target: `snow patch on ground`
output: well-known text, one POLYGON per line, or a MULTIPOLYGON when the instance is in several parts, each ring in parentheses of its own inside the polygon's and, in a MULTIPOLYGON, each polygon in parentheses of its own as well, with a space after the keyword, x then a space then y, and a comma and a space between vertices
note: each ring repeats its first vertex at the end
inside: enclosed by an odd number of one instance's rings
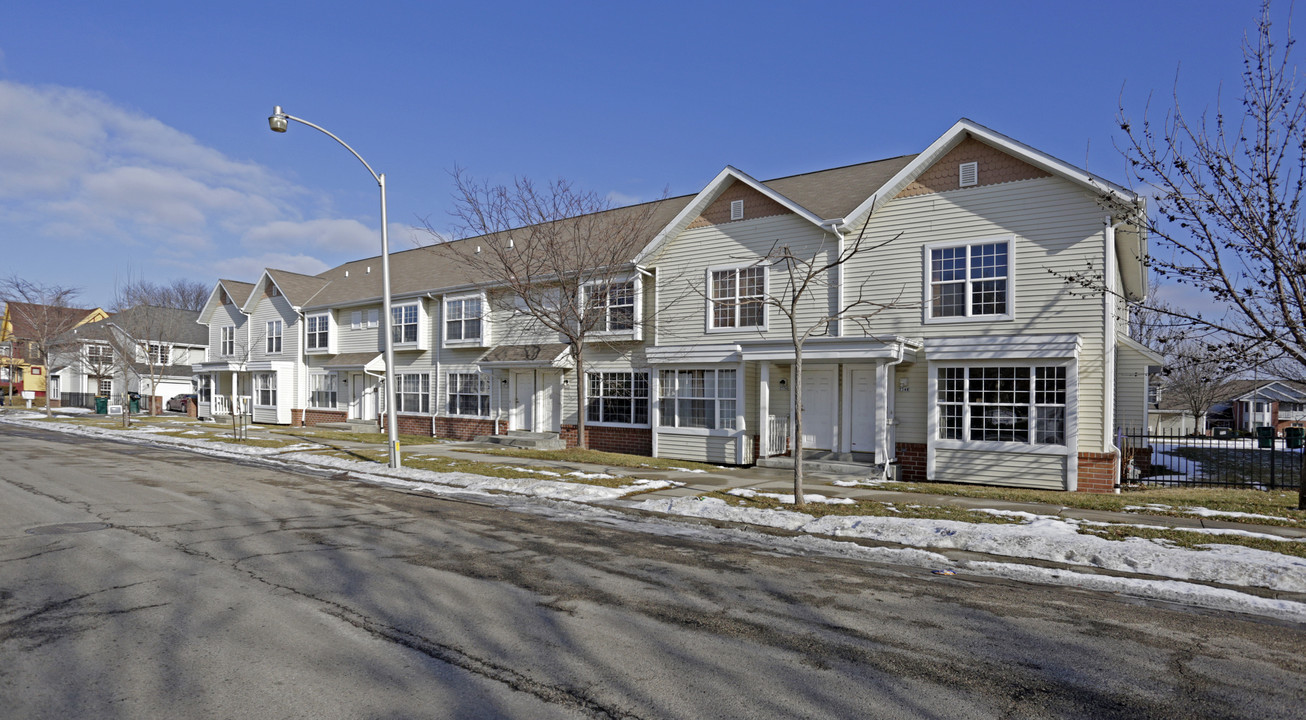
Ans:
MULTIPOLYGON (((762 497, 775 499, 784 504, 793 504, 795 499, 793 494, 783 494, 759 492, 755 490, 746 488, 738 488, 725 491, 729 494, 746 498, 762 497)), ((847 498, 833 498, 818 494, 812 494, 804 493, 804 499, 808 502, 827 504, 854 504, 855 500, 847 498)))
POLYGON ((717 498, 648 499, 635 505, 639 509, 696 517, 741 522, 817 534, 868 539, 925 548, 962 550, 1014 557, 1052 561, 1176 579, 1262 587, 1288 592, 1306 592, 1306 559, 1237 546, 1213 544, 1200 551, 1171 547, 1138 538, 1116 541, 1079 533, 1075 524, 1062 519, 1039 516, 1019 524, 975 524, 946 520, 887 517, 830 516, 819 518, 793 511, 772 511, 732 506, 717 498))

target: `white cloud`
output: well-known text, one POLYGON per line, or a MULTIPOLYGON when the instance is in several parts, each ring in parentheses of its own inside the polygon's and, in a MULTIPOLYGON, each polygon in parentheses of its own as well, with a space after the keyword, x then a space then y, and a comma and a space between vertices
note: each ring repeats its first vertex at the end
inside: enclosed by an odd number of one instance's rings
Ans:
POLYGON ((216 263, 212 270, 219 278, 228 278, 250 282, 256 281, 261 275, 264 269, 269 268, 284 270, 309 275, 315 275, 331 267, 314 257, 301 254, 268 253, 263 255, 224 259, 216 263))
POLYGON ((312 252, 340 253, 355 257, 380 253, 380 239, 379 228, 370 228, 355 220, 347 219, 319 219, 307 221, 276 221, 252 228, 241 239, 241 244, 246 247, 274 247, 287 249, 296 248, 312 252))

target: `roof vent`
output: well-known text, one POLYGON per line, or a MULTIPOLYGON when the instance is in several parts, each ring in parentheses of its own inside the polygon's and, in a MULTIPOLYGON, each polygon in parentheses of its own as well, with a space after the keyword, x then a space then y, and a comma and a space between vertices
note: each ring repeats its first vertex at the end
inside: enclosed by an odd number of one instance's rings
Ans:
POLYGON ((744 200, 735 200, 730 202, 730 220, 735 221, 744 219, 744 200))
POLYGON ((365 274, 370 274, 371 270, 371 266, 367 266, 365 272, 365 274))
POLYGON ((344 273, 344 277, 349 277, 349 270, 345 270, 344 273))
POLYGON ((978 184, 978 173, 977 162, 967 162, 959 164, 959 186, 962 187, 974 186, 978 184))

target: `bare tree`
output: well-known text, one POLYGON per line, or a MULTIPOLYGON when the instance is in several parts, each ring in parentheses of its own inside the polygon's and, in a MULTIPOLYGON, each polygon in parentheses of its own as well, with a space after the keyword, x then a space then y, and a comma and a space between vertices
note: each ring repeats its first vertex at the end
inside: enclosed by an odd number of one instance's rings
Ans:
POLYGON ((167 283, 156 283, 142 279, 129 278, 116 286, 114 311, 118 312, 142 305, 196 311, 202 310, 213 285, 184 278, 177 278, 167 283))
MULTIPOLYGON (((1303 201, 1306 197, 1306 86, 1298 84, 1296 67, 1289 61, 1293 41, 1290 30, 1279 43, 1273 34, 1269 2, 1262 2, 1254 36, 1244 35, 1240 113, 1227 115, 1217 106, 1214 117, 1186 115, 1176 99, 1162 121, 1153 122, 1145 111, 1141 124, 1131 121, 1122 104, 1118 124, 1124 135, 1120 148, 1130 164, 1134 181, 1149 189, 1155 208, 1149 217, 1137 212, 1130 220, 1147 230, 1156 246, 1146 259, 1153 272, 1165 280, 1201 291, 1220 307, 1216 312, 1202 312, 1190 307, 1155 308, 1204 330, 1223 334, 1233 354, 1258 345, 1269 350, 1271 361, 1285 361, 1298 368, 1306 367, 1306 241, 1302 232, 1303 201)), ((1103 290, 1102 272, 1089 271, 1071 279, 1103 290)), ((1304 465, 1299 507, 1306 510, 1306 469, 1304 465)))
MULTIPOLYGON (((656 202, 617 208, 595 192, 579 190, 569 181, 556 180, 540 186, 527 178, 517 178, 510 186, 474 180, 458 168, 452 173, 456 184, 455 231, 463 240, 452 247, 475 279, 493 291, 492 308, 509 317, 515 317, 557 335, 566 344, 576 375, 578 445, 587 448, 586 417, 586 345, 605 333, 633 330, 644 319, 634 317, 632 299, 635 286, 632 260, 655 233, 656 202)), ((427 231, 441 237, 428 223, 427 231)))
POLYGON ((871 242, 865 237, 869 221, 853 239, 835 243, 833 238, 815 249, 801 248, 777 242, 755 265, 759 267, 769 266, 779 282, 771 282, 771 292, 762 293, 761 300, 752 303, 772 307, 786 320, 794 353, 794 415, 793 444, 795 505, 805 506, 803 479, 803 417, 802 396, 804 344, 813 337, 830 335, 839 323, 846 322, 858 326, 868 337, 872 332, 871 320, 887 309, 920 306, 903 300, 905 285, 892 298, 872 289, 873 272, 866 272, 855 286, 844 283, 843 275, 847 264, 860 254, 872 252, 897 240, 900 234, 883 241, 871 242), (843 301, 828 305, 829 312, 812 315, 810 309, 813 303, 827 303, 833 289, 843 283, 843 301))
MULTIPOLYGON (((0 298, 4 301, 14 337, 4 338, 14 343, 9 370, 10 403, 15 375, 14 360, 22 356, 30 364, 48 368, 58 338, 84 321, 91 311, 72 307, 72 303, 80 293, 80 289, 57 285, 44 285, 27 280, 15 274, 0 280, 0 298)), ((45 398, 47 418, 52 414, 48 390, 45 398)))
POLYGON ((1167 355, 1169 365, 1166 369, 1163 392, 1180 398, 1186 411, 1194 417, 1194 431, 1201 432, 1204 417, 1212 406, 1224 397, 1226 383, 1245 366, 1240 362, 1236 361, 1222 351, 1221 347, 1196 340, 1185 340, 1171 346, 1167 355))

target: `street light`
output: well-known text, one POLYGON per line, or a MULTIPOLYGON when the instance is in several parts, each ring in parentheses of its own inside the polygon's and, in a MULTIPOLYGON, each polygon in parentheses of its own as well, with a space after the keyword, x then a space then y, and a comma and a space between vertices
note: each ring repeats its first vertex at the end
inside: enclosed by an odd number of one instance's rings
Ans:
POLYGON ((334 134, 311 122, 284 113, 280 106, 275 106, 273 114, 268 119, 271 130, 280 133, 286 133, 290 119, 308 126, 329 136, 352 153, 364 166, 379 185, 381 205, 382 273, 383 293, 383 326, 385 371, 384 375, 389 454, 389 468, 401 468, 396 415, 392 324, 390 272, 389 261, 385 175, 378 175, 356 151, 334 134))

